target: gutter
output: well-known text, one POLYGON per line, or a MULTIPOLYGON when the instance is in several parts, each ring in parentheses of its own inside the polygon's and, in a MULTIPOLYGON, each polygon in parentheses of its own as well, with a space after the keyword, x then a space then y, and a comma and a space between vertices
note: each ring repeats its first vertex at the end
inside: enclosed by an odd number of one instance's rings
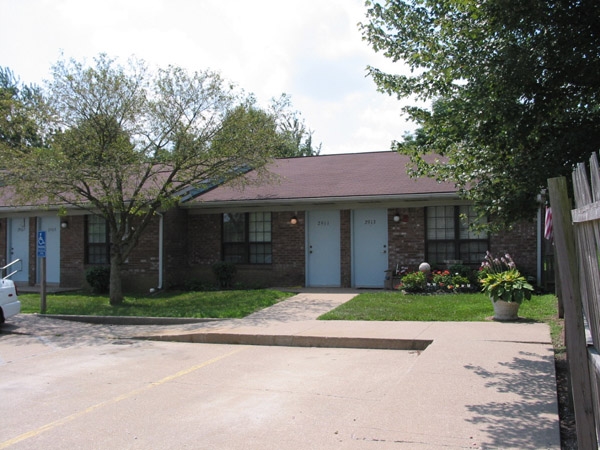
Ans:
MULTIPOLYGON (((303 206, 309 209, 313 206, 321 206, 330 207, 334 206, 361 205, 366 206, 376 204, 393 207, 412 207, 432 205, 436 203, 443 204, 449 200, 456 200, 463 202, 455 191, 446 193, 436 193, 401 195, 372 195, 360 196, 326 197, 282 198, 247 199, 215 201, 202 201, 201 196, 198 202, 181 204, 180 207, 191 210, 205 210, 231 208, 253 208, 257 207, 276 208, 272 210, 283 210, 303 206)), ((470 203, 464 200, 464 204, 470 203)))

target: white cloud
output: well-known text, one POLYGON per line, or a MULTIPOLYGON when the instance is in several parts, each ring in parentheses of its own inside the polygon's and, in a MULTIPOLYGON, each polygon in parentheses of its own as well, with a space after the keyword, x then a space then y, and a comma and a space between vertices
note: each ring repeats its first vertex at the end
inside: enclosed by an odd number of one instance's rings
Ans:
POLYGON ((415 129, 400 116, 402 103, 378 92, 372 80, 365 77, 365 67, 370 64, 388 71, 398 71, 401 67, 374 53, 361 38, 357 23, 364 20, 365 8, 362 0, 204 0, 200 1, 176 0, 0 0, 0 15, 4 18, 0 31, 0 65, 11 68, 26 83, 38 83, 50 77, 50 67, 60 56, 90 59, 102 52, 124 58, 133 55, 159 67, 172 63, 193 70, 216 70, 264 103, 284 92, 291 96, 294 108, 301 112, 308 127, 314 130, 314 142, 323 144, 323 153, 339 153, 389 150, 391 140, 401 138, 405 131, 415 129))

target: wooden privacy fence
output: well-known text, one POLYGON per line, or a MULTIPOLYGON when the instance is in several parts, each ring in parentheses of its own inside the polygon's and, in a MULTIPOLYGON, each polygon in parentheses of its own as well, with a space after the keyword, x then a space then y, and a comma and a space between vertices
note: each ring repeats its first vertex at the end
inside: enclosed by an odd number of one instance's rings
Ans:
POLYGON ((600 432, 600 350, 600 172, 597 155, 593 154, 590 160, 590 178, 585 163, 579 163, 573 174, 573 186, 576 209, 571 209, 565 177, 549 179, 548 183, 553 220, 555 252, 560 282, 560 293, 564 307, 565 335, 577 431, 578 447, 584 449, 597 449, 600 432))

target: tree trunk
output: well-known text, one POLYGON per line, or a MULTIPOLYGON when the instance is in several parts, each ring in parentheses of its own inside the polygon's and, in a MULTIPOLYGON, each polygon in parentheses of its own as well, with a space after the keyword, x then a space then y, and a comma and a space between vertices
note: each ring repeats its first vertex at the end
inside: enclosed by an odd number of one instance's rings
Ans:
POLYGON ((111 305, 119 305, 123 303, 123 297, 121 277, 120 269, 121 267, 120 260, 119 256, 115 255, 111 255, 110 268, 109 300, 111 305))

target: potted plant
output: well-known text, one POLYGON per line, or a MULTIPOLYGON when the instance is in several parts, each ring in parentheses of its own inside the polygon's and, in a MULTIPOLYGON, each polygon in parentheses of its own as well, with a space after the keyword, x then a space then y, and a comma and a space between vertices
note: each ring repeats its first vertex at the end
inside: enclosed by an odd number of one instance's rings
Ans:
POLYGON ((516 320, 518 317, 518 311, 522 302, 531 298, 533 287, 521 273, 517 269, 515 264, 509 254, 499 259, 493 257, 489 250, 481 266, 481 274, 480 281, 482 285, 482 291, 488 294, 494 307, 494 320, 506 321, 507 320, 516 320))

